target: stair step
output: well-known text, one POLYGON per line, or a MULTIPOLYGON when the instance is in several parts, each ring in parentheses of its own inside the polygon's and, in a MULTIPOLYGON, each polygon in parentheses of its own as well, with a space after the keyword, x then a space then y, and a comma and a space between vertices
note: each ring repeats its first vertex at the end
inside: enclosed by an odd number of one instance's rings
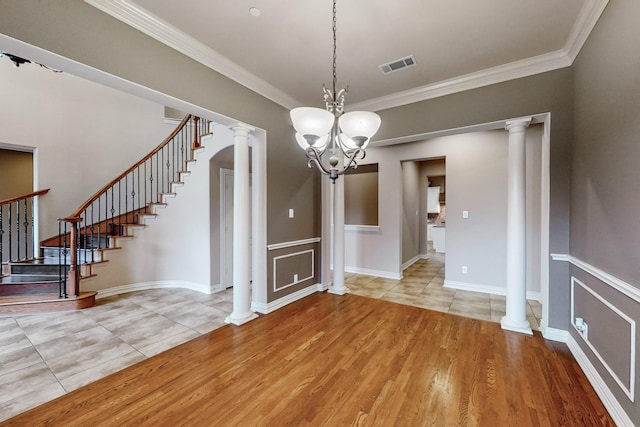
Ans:
POLYGON ((25 313, 74 310, 87 308, 95 305, 95 296, 98 292, 81 292, 79 296, 72 296, 68 298, 60 298, 58 294, 26 295, 10 297, 0 297, 0 316, 4 316, 25 313))
MULTIPOLYGON (((17 263, 12 263, 10 266, 10 271, 12 276, 19 275, 46 276, 57 276, 61 270, 57 259, 47 258, 42 259, 38 259, 31 262, 17 263)), ((68 264, 61 267, 65 274, 69 268, 68 264)))
POLYGON ((14 276, 4 277, 0 283, 0 297, 14 297, 26 295, 35 295, 52 294, 59 295, 60 283, 58 277, 46 276, 34 276, 23 275, 19 276, 14 276))
POLYGON ((37 275, 21 274, 19 275, 4 276, 0 278, 0 285, 21 284, 39 283, 58 282, 58 275, 37 275))

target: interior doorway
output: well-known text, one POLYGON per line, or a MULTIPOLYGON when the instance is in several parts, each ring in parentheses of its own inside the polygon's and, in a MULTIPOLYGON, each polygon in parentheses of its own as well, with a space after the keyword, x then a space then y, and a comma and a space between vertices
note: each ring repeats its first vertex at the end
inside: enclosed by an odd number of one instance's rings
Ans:
POLYGON ((0 201, 34 192, 34 160, 33 149, 26 147, 22 148, 10 148, 0 145, 0 201))
MULTIPOLYGON (((220 171, 220 283, 222 288, 226 289, 233 286, 233 249, 234 199, 233 195, 234 191, 234 170, 226 168, 221 168, 220 171)), ((252 263, 249 261, 249 277, 252 277, 252 263)), ((250 236, 249 248, 252 248, 252 241, 250 236)), ((250 178, 250 192, 252 189, 250 178)), ((251 228, 249 234, 251 237, 251 228)))

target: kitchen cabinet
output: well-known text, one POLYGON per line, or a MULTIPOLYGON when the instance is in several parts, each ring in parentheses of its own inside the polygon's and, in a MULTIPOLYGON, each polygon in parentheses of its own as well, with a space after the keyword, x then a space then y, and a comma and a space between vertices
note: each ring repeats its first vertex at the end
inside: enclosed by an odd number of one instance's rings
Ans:
POLYGON ((437 225, 432 228, 433 248, 436 253, 445 253, 445 232, 446 226, 437 225))
POLYGON ((440 195, 440 187, 427 187, 427 213, 440 213, 440 203, 439 199, 440 195))

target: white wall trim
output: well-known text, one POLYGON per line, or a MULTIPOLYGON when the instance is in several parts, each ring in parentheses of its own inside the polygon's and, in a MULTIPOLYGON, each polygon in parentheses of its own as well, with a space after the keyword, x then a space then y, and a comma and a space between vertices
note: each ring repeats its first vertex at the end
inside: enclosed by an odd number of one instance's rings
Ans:
POLYGON ((267 250, 273 250, 286 248, 303 245, 317 243, 321 241, 321 237, 315 237, 317 238, 312 238, 300 240, 285 242, 267 245, 267 250))
MULTIPOLYGON (((564 48, 557 51, 494 67, 406 91, 353 104, 350 108, 376 111, 434 98, 558 69, 570 66, 577 55, 607 4, 609 0, 588 0, 585 4, 564 48)), ((89 4, 214 70, 289 109, 301 104, 282 91, 241 67, 227 58, 147 11, 127 0, 84 0, 89 4)))
POLYGON ((397 273, 385 271, 367 269, 354 267, 345 266, 345 271, 350 273, 359 274, 378 277, 396 280, 402 280, 402 275, 397 273))
POLYGON ((346 224, 344 227, 345 232, 379 232, 380 230, 380 226, 378 225, 372 226, 374 225, 354 225, 346 224))
POLYGON ((319 291, 321 284, 315 284, 302 289, 271 302, 265 304, 253 301, 251 305, 251 310, 263 314, 268 314, 276 310, 305 297, 319 291))
POLYGON ((421 259, 428 259, 428 256, 425 254, 419 254, 413 257, 413 258, 402 264, 402 271, 403 271, 421 259))
POLYGON ((578 17, 567 42, 565 45, 564 50, 571 61, 573 63, 601 15, 607 5, 609 0, 587 0, 578 17))
POLYGON ((602 402, 616 424, 620 426, 633 426, 634 424, 598 373, 596 369, 591 363, 587 356, 572 336, 569 336, 567 342, 569 349, 591 384, 602 402))
POLYGON ((132 27, 210 68, 265 97, 289 109, 302 104, 279 89, 273 86, 212 49, 141 7, 127 0, 84 0, 89 4, 132 27))
POLYGON ((167 280, 163 281, 144 282, 120 286, 99 290, 96 297, 98 299, 135 291, 155 289, 177 288, 188 289, 207 294, 210 294, 224 290, 222 288, 215 291, 208 285, 199 284, 180 280, 167 280))
POLYGON ((311 279, 315 276, 315 250, 311 249, 309 250, 301 251, 284 255, 279 256, 273 258, 273 291, 277 292, 305 281, 311 279), (277 261, 281 259, 287 258, 304 254, 309 253, 311 254, 311 273, 308 277, 300 278, 294 281, 283 286, 277 287, 277 261))
MULTIPOLYGON (((444 280, 444 287, 452 289, 479 292, 490 294, 505 296, 506 294, 506 288, 473 283, 448 280, 444 280)), ((532 291, 527 291, 526 298, 531 300, 540 301, 541 296, 540 292, 532 291)))
POLYGON ((541 331, 544 338, 550 340, 559 342, 566 343, 569 337, 569 333, 568 331, 555 328, 547 327, 545 319, 541 319, 540 327, 540 331, 541 331))
POLYGON ((475 72, 416 88, 350 105, 350 108, 358 110, 369 110, 378 111, 466 91, 511 80, 525 77, 571 66, 571 61, 566 52, 561 49, 556 51, 475 72))
POLYGON ((566 261, 579 268, 605 283, 627 296, 640 303, 640 289, 635 287, 628 283, 596 267, 573 256, 572 255, 552 253, 551 256, 552 260, 557 261, 566 261))
POLYGON ((570 323, 603 366, 632 402, 634 401, 635 383, 635 369, 636 359, 635 355, 636 343, 636 322, 618 308, 581 281, 572 276, 571 279, 571 314, 570 323), (629 387, 627 388, 622 381, 605 360, 588 338, 583 336, 578 329, 575 323, 575 288, 576 284, 581 287, 624 320, 630 324, 630 350, 629 359, 630 363, 629 368, 629 387))

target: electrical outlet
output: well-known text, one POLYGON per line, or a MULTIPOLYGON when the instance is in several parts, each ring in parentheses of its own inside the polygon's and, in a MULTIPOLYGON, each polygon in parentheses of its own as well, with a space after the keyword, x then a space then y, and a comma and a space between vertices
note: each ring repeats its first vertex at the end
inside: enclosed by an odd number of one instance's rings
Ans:
POLYGON ((296 283, 298 282, 298 276, 299 278, 298 274, 294 274, 293 280, 295 284, 296 283))
POLYGON ((469 217, 469 212, 465 210, 466 211, 463 211, 462 215, 463 219, 468 219, 469 217))
POLYGON ((468 269, 467 266, 462 266, 462 274, 466 274, 468 273, 468 269))
POLYGON ((289 218, 294 218, 294 209, 289 209, 289 214, 288 212, 289 218))
POLYGON ((588 324, 585 322, 583 318, 577 317, 575 320, 575 327, 577 329, 586 341, 588 338, 588 324))

